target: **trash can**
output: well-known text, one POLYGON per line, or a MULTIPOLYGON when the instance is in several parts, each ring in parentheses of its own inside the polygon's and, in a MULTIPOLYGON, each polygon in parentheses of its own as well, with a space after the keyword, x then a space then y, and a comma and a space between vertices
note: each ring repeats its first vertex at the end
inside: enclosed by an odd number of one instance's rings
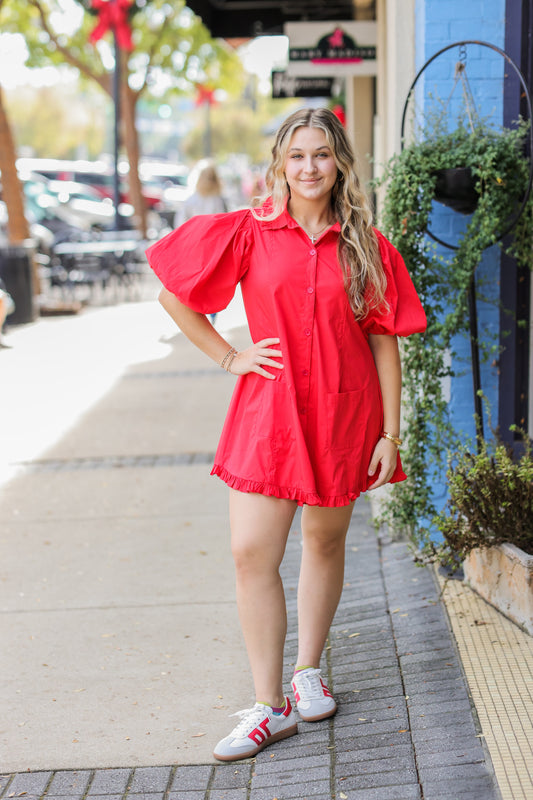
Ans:
POLYGON ((5 285, 7 291, 13 298, 15 305, 15 311, 7 317, 6 324, 19 324, 33 322, 37 316, 37 305, 34 297, 32 256, 34 251, 34 244, 31 239, 18 245, 0 247, 0 275, 5 285))

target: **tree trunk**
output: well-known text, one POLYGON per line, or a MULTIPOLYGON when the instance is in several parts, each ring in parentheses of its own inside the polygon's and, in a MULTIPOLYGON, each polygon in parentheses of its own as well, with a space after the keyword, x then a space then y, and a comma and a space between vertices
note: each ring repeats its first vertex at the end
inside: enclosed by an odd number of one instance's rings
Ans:
MULTIPOLYGON (((130 165, 129 176, 130 199, 134 208, 136 225, 142 236, 146 236, 146 209, 138 172, 138 165, 140 154, 138 135, 135 123, 136 104, 139 94, 130 89, 128 82, 129 71, 128 66, 128 53, 124 50, 120 50, 121 65, 121 85, 120 89, 121 109, 120 140, 126 151, 130 165)), ((32 4, 36 7, 39 13, 42 28, 50 38, 59 53, 63 55, 66 61, 78 69, 82 75, 95 82, 114 100, 113 82, 110 75, 101 75, 91 70, 89 66, 75 56, 67 47, 63 46, 48 23, 48 18, 45 5, 38 0, 31 0, 32 4)), ((0 0, 0 7, 4 1, 0 0)))
POLYGON ((123 79, 121 89, 121 105, 122 141, 125 147, 129 165, 128 179, 130 200, 134 208, 136 225, 143 238, 146 238, 147 231, 146 206, 138 170, 139 166, 140 152, 138 133, 136 126, 136 104, 138 95, 129 87, 127 79, 128 74, 126 54, 122 51, 123 62, 122 67, 123 79))
POLYGON ((2 189, 3 199, 6 205, 8 217, 8 238, 11 244, 17 244, 30 237, 29 227, 25 217, 22 185, 18 178, 16 166, 16 153, 14 141, 5 106, 3 96, 2 88, 0 85, 0 168, 2 176, 2 189))
MULTIPOLYGON (((5 203, 7 212, 7 229, 8 241, 15 246, 30 238, 29 226, 25 216, 23 188, 18 177, 16 165, 16 152, 14 140, 5 105, 2 87, 0 85, 0 167, 2 182, 2 197, 5 203)), ((35 294, 40 294, 40 282, 36 261, 32 258, 33 285, 35 294)))

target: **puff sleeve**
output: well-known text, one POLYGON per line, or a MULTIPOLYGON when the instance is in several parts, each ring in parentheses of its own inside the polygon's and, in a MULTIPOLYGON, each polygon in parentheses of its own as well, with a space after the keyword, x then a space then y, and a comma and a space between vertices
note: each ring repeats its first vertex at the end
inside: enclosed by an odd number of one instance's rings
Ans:
POLYGON ((366 334, 378 334, 406 336, 416 333, 423 332, 426 328, 426 315, 408 272, 402 257, 396 249, 380 232, 376 231, 378 239, 380 253, 387 280, 387 287, 385 295, 389 308, 382 314, 380 309, 372 309, 360 324, 366 334))
POLYGON ((194 217, 147 249, 146 254, 151 267, 168 290, 177 296, 180 301, 195 311, 206 314, 223 310, 232 299, 237 285, 247 270, 251 241, 250 212, 246 210, 194 217))

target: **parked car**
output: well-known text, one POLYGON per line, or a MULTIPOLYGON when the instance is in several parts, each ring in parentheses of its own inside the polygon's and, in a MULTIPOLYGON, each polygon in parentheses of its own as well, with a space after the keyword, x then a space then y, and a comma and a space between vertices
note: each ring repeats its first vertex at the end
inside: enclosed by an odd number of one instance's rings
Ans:
POLYGON ((145 193, 158 200, 154 204, 153 208, 162 218, 167 225, 172 226, 176 211, 180 204, 193 192, 189 182, 190 170, 184 165, 166 161, 145 159, 139 164, 139 174, 145 193))
MULTIPOLYGON (((92 227, 108 228, 115 223, 115 210, 113 202, 110 198, 101 196, 94 188, 89 185, 73 181, 55 180, 49 180, 46 186, 46 190, 57 198, 60 204, 67 208, 71 217, 78 217, 82 228, 87 223, 92 227)), ((121 216, 128 221, 128 227, 132 227, 132 220, 134 212, 133 205, 126 203, 121 203, 119 209, 121 216)))
MULTIPOLYGON (((114 171, 110 165, 103 161, 90 162, 81 160, 71 161, 56 159, 46 159, 18 158, 17 163, 17 169, 21 172, 28 172, 37 173, 51 180, 58 181, 75 182, 91 186, 102 198, 114 199, 114 171)), ((120 170, 120 200, 124 203, 129 203, 129 190, 124 170, 120 170)), ((143 193, 148 210, 155 207, 159 201, 159 194, 155 195, 147 188, 143 193)))
POLYGON ((80 160, 73 161, 57 159, 19 158, 17 161, 17 168, 20 173, 29 174, 27 173, 39 174, 50 180, 74 181, 86 184, 92 187, 103 197, 113 198, 113 173, 109 165, 102 161, 92 162, 80 160))
MULTIPOLYGON (((27 214, 35 220, 46 224, 45 219, 51 222, 56 218, 76 229, 88 232, 113 228, 115 223, 115 210, 111 200, 100 197, 96 191, 85 185, 67 181, 50 181, 42 176, 33 174, 27 175, 21 174, 21 178, 26 202, 27 214)), ((133 208, 126 204, 121 204, 120 211, 126 221, 127 227, 133 227, 133 208)))

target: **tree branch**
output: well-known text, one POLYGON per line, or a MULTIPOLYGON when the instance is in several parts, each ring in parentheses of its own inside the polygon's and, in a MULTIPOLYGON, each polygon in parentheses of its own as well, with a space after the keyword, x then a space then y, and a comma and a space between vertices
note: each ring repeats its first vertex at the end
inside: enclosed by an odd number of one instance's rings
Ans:
POLYGON ((151 47, 147 52, 148 58, 148 63, 145 72, 144 79, 141 86, 137 91, 137 95, 140 96, 145 90, 147 88, 149 76, 151 71, 153 58, 159 47, 167 26, 170 22, 178 16, 182 9, 173 9, 169 15, 165 19, 165 23, 160 26, 158 33, 155 37, 151 47))
POLYGON ((42 5, 41 0, 29 0, 30 4, 38 11, 43 29, 47 34, 57 49, 64 57, 67 62, 76 68, 86 77, 97 82, 104 91, 111 96, 112 93, 112 87, 109 75, 101 75, 91 69, 82 61, 78 58, 67 48, 60 44, 58 38, 49 25, 45 10, 42 5))

